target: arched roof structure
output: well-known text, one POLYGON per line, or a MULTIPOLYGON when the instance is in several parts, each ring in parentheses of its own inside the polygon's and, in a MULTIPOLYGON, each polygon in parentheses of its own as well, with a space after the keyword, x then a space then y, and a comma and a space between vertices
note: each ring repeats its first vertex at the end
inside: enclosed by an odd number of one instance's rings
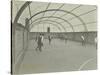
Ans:
MULTIPOLYGON (((97 31, 97 24, 96 26, 97 20, 97 7, 94 5, 88 5, 72 4, 56 3, 39 2, 35 2, 27 1, 29 2, 19 1, 13 1, 13 11, 12 15, 13 17, 12 22, 15 23, 20 23, 24 25, 25 25, 25 19, 28 18, 29 20, 29 25, 31 29, 31 32, 34 32, 34 27, 37 26, 35 25, 40 26, 39 24, 43 24, 44 27, 46 23, 47 25, 48 23, 48 26, 56 25, 53 27, 57 27, 58 29, 59 25, 63 30, 60 30, 60 27, 59 30, 59 32, 82 32, 97 31), (49 23, 46 22, 50 21, 49 22, 49 23)), ((45 32, 46 28, 46 26, 44 29, 45 32)), ((39 30, 38 28, 37 31, 39 30)))

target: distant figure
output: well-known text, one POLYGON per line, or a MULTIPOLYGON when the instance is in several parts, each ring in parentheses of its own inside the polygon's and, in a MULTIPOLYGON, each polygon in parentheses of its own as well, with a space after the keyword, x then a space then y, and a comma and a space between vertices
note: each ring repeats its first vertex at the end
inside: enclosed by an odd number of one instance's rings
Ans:
POLYGON ((48 36, 49 44, 50 45, 51 44, 51 40, 52 40, 51 36, 48 36))
POLYGON ((94 42, 95 42, 96 50, 97 48, 97 37, 95 37, 94 42))
POLYGON ((43 35, 39 36, 41 37, 41 42, 43 47, 44 36, 43 35))
POLYGON ((82 42, 82 46, 85 45, 85 39, 83 35, 81 36, 82 42))
POLYGON ((42 51, 43 43, 43 35, 39 35, 37 39, 37 46, 36 50, 39 50, 41 52, 42 51))

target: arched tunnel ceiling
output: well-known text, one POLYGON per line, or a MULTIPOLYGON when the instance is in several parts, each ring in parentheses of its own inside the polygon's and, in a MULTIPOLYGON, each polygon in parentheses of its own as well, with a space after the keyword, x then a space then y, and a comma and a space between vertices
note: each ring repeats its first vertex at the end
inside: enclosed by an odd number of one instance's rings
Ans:
MULTIPOLYGON (((72 4, 68 4, 58 3, 54 3, 38 2, 31 2, 26 8, 21 15, 18 21, 18 23, 20 23, 25 26, 25 19, 28 18, 30 19, 30 26, 31 32, 46 31, 47 26, 50 26, 52 28, 52 32, 76 32, 93 31, 97 31, 97 7, 94 5, 88 5, 72 4), (64 12, 63 12, 60 10, 67 11, 66 13, 64 12), (59 27, 63 30, 59 30, 58 28, 59 27), (45 11, 47 12, 43 12, 41 11, 45 11), (59 23, 60 25, 56 24, 59 23), (54 11, 49 11, 52 10, 54 11), (39 12, 41 12, 43 13, 40 13, 39 12), (39 13, 40 14, 36 14, 38 13, 39 13), (49 19, 49 24, 48 22, 49 19), (57 11, 55 11, 56 9, 57 11), (58 11, 59 9, 60 11, 58 11), (76 15, 73 15, 74 14, 76 15), (35 17, 32 17, 33 16, 35 17), (45 17, 47 18, 44 18, 45 17), (44 22, 41 22, 42 21, 44 22), (53 22, 54 21, 56 22, 53 22), (56 26, 53 26, 54 25, 56 26)), ((25 1, 13 1, 12 20, 14 22, 15 17, 18 12, 23 5, 24 5, 25 1)))

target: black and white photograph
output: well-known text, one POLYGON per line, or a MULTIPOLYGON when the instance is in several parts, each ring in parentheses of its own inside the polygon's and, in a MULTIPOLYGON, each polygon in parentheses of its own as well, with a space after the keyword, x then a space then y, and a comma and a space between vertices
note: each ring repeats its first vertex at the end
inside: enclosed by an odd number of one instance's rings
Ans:
POLYGON ((12 40, 11 38, 12 44, 11 55, 12 61, 12 65, 11 63, 12 69, 12 74, 30 74, 39 73, 58 72, 62 72, 77 71, 92 70, 96 70, 97 68, 97 50, 98 50, 97 46, 98 42, 97 33, 98 33, 97 28, 97 9, 98 9, 96 5, 95 5, 76 4, 49 2, 45 2, 27 1, 11 1, 11 30, 12 36, 11 34, 12 40))

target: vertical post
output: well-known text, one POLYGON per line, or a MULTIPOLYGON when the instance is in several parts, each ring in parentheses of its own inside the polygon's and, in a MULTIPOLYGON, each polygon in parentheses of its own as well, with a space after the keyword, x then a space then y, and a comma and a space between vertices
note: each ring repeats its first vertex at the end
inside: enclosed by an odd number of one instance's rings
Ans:
POLYGON ((27 17, 25 20, 25 27, 27 30, 27 49, 28 49, 29 37, 29 19, 27 17))
MULTIPOLYGON (((14 54, 13 55, 14 51, 12 50, 16 49, 12 46, 14 46, 14 37, 15 39, 14 35, 15 36, 14 32, 14 28, 12 22, 12 13, 13 9, 11 8, 11 74, 13 74, 13 70, 14 64, 13 66, 14 62, 14 56, 13 58, 14 54)), ((13 2, 11 0, 11 7, 13 6, 13 2)))
POLYGON ((12 60, 11 58, 12 62, 11 60, 12 64, 11 62, 12 68, 11 74, 12 73, 13 74, 14 73, 14 69, 15 59, 15 35, 16 31, 15 33, 16 27, 16 25, 14 24, 10 24, 12 25, 11 28, 12 26, 11 30, 12 34, 11 39, 12 37, 11 41, 12 39, 12 45, 11 43, 12 49, 11 50, 11 54, 12 60))
POLYGON ((24 33, 25 29, 23 29, 23 51, 24 49, 24 33))

